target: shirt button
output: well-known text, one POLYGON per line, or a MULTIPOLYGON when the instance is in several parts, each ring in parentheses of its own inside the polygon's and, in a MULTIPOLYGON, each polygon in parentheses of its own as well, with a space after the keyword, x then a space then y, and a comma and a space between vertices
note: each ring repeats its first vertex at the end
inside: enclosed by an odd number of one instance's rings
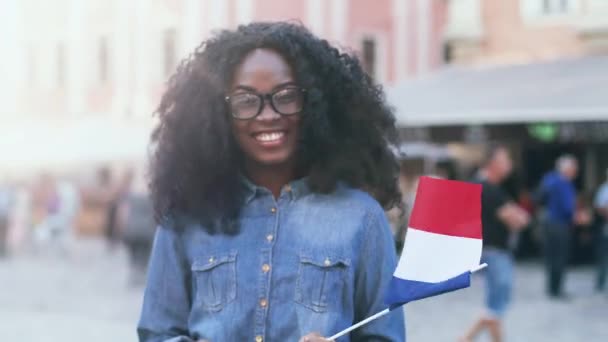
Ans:
POLYGON ((330 266, 331 263, 329 258, 326 258, 324 262, 325 267, 326 266, 330 266))
POLYGON ((266 299, 262 299, 261 301, 260 299, 259 305, 264 308, 267 307, 268 303, 266 299))
POLYGON ((271 209, 271 213, 273 213, 273 214, 277 212, 277 211, 276 207, 272 207, 271 209))
POLYGON ((263 342, 263 337, 259 335, 255 337, 255 341, 258 342, 263 342))
POLYGON ((210 257, 209 259, 209 263, 213 263, 215 261, 214 257, 210 257))
POLYGON ((271 268, 269 264, 264 264, 262 267, 262 271, 265 273, 269 272, 270 268, 271 268))
POLYGON ((274 237, 273 236, 272 234, 268 234, 266 238, 268 242, 272 242, 274 237))

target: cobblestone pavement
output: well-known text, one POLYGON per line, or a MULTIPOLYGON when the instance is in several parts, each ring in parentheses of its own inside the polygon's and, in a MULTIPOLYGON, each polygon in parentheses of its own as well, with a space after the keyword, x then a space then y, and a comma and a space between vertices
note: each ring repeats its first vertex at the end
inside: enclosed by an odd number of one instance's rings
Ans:
MULTIPOLYGON (((0 341, 80 342, 135 341, 135 326, 141 302, 141 289, 128 287, 125 251, 118 250, 111 254, 106 251, 100 241, 81 241, 65 255, 28 255, 0 261, 0 341)), ((570 302, 550 302, 543 294, 543 276, 541 266, 536 264, 518 265, 514 303, 506 318, 507 341, 597 342, 608 341, 608 296, 595 294, 592 290, 594 272, 589 268, 577 268, 569 274, 567 289, 574 296, 570 302)), ((477 276, 471 288, 407 305, 408 342, 454 341, 482 310, 483 280, 477 276)), ((487 337, 482 337, 478 341, 488 341, 487 337)))
POLYGON ((0 260, 0 341, 33 341, 58 342, 85 341, 89 342, 136 341, 135 328, 141 302, 141 289, 127 287, 128 276, 125 251, 119 249, 109 254, 101 241, 81 241, 64 254, 46 253, 16 257, 6 260, 0 260))
MULTIPOLYGON (((540 264, 520 264, 517 268, 513 303, 507 314, 505 323, 506 341, 525 342, 547 341, 556 342, 592 342, 608 341, 608 295, 593 293, 594 270, 590 268, 574 268, 568 275, 566 286, 567 293, 572 295, 571 301, 550 301, 544 294, 544 274, 540 264)), ((471 288, 434 298, 408 304, 406 310, 409 341, 455 341, 483 310, 484 283, 482 276, 476 276, 471 288)), ((478 341, 491 341, 487 336, 482 336, 478 341)))

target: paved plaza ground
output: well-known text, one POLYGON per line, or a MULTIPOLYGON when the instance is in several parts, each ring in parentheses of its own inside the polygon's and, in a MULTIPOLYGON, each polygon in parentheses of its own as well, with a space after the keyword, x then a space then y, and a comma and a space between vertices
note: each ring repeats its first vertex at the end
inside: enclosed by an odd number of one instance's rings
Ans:
MULTIPOLYGON (((141 302, 141 289, 127 287, 126 253, 119 249, 110 255, 99 240, 79 241, 66 255, 30 254, 0 261, 0 341, 88 342, 135 341, 135 326, 141 302)), ((541 265, 533 263, 518 265, 514 304, 506 320, 507 341, 597 342, 608 341, 608 296, 595 294, 593 290, 593 270, 589 268, 576 268, 570 273, 567 285, 568 292, 574 296, 571 302, 552 302, 547 300, 543 293, 543 277, 541 265)), ((484 283, 477 276, 472 288, 407 305, 408 342, 454 341, 481 310, 484 283)), ((488 341, 485 337, 478 341, 488 341)))

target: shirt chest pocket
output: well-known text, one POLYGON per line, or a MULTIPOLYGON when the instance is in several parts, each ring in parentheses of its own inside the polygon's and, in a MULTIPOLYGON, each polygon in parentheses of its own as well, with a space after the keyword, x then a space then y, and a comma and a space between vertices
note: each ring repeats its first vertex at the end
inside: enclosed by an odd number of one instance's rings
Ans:
POLYGON ((316 255, 306 254, 300 255, 300 261, 297 282, 295 292, 295 301, 316 312, 325 312, 335 303, 339 302, 345 289, 347 273, 350 262, 348 259, 332 256, 320 254, 316 255))
POLYGON ((236 273, 236 252, 232 252, 227 254, 214 254, 194 261, 192 265, 192 274, 195 287, 194 296, 195 305, 202 307, 206 310, 211 311, 220 311, 223 307, 236 299, 237 290, 236 273))

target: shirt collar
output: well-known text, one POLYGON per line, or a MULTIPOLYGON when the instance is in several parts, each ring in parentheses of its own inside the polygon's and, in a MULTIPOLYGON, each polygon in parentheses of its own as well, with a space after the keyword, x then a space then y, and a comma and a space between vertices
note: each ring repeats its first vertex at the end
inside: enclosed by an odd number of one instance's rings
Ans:
MULTIPOLYGON (((282 190, 281 196, 283 196, 285 192, 292 200, 298 199, 310 193, 310 188, 308 184, 308 178, 304 177, 293 181, 287 184, 282 190)), ((257 196, 261 194, 269 194, 269 190, 263 187, 258 186, 252 182, 245 176, 241 176, 240 179, 245 188, 245 203, 249 203, 257 196)))
POLYGON ((303 197, 310 193, 310 188, 308 182, 308 177, 304 177, 293 181, 288 184, 288 188, 284 190, 292 192, 291 193, 292 199, 298 199, 303 197))

